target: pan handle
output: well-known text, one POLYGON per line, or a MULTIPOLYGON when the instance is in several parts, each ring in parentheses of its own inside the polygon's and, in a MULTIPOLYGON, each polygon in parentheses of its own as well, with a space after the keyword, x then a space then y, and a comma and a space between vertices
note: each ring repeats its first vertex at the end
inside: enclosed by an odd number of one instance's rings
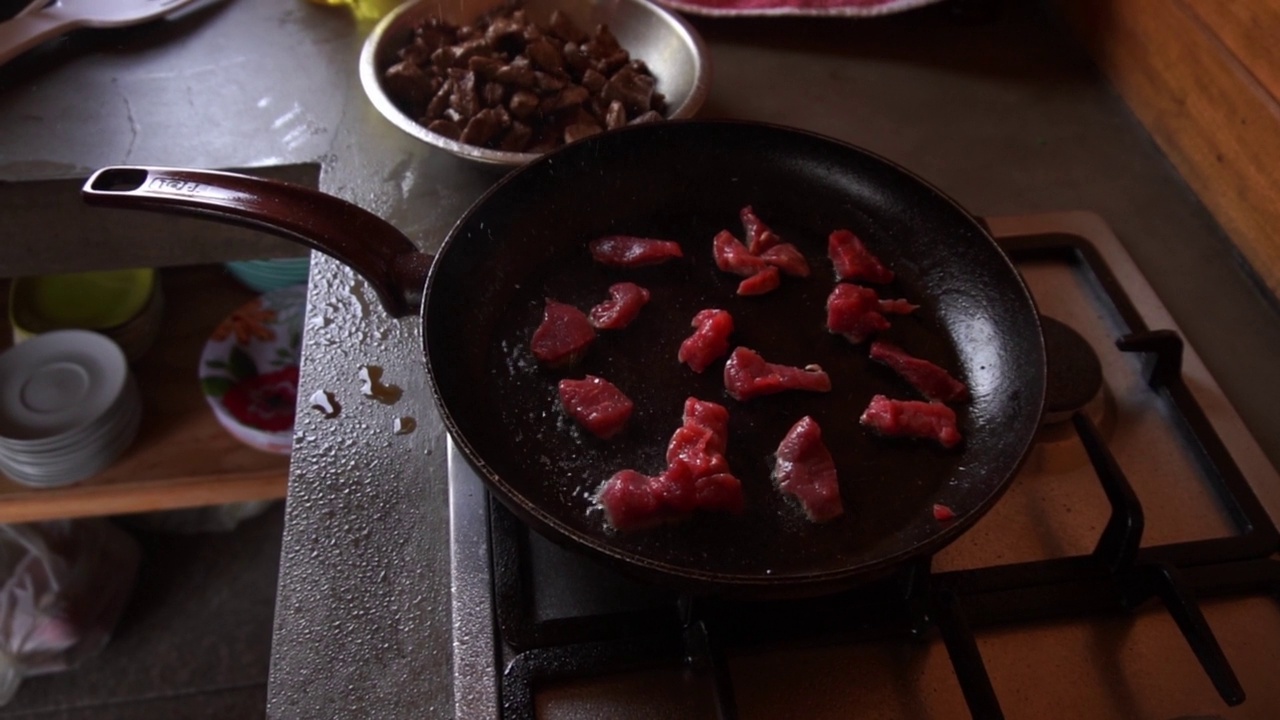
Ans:
POLYGON ((334 196, 292 184, 221 171, 138 166, 114 166, 101 169, 89 177, 82 189, 82 198, 91 205, 203 216, 264 231, 292 240, 329 255, 352 268, 373 286, 385 310, 393 317, 409 316, 418 308, 433 257, 422 252, 398 229, 370 212, 334 196))

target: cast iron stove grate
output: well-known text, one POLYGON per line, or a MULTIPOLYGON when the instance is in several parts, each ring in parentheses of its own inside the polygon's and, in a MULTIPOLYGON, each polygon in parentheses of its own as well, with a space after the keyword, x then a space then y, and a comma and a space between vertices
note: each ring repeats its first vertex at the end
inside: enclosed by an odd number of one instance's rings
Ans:
POLYGON ((1172 411, 1237 532, 1231 536, 1140 547, 1144 526, 1143 506, 1090 416, 1078 410, 1068 419, 1083 445, 1110 506, 1110 518, 1089 554, 962 570, 931 572, 929 559, 914 562, 872 586, 813 599, 744 603, 673 596, 666 604, 634 610, 542 619, 534 611, 528 558, 529 530, 494 500, 490 505, 495 616, 506 657, 499 688, 501 716, 508 720, 533 720, 535 687, 542 683, 682 664, 711 678, 717 717, 726 720, 739 717, 725 657, 726 649, 837 641, 852 642, 920 636, 936 631, 942 638, 972 717, 985 719, 1004 717, 972 631, 979 627, 1131 611, 1157 598, 1177 625, 1225 703, 1237 706, 1246 696, 1197 603, 1197 598, 1231 595, 1269 595, 1280 600, 1280 562, 1272 558, 1280 543, 1275 527, 1181 376, 1182 340, 1175 332, 1149 329, 1094 247, 1080 236, 1056 233, 1000 238, 1000 243, 1015 261, 1049 260, 1070 263, 1090 274, 1127 330, 1115 341, 1119 350, 1144 356, 1147 384, 1172 411))

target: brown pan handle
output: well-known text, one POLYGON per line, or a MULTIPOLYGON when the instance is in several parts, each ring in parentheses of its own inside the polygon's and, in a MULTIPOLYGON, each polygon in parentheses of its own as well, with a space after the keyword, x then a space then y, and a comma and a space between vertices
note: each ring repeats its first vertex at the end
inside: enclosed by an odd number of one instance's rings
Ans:
POLYGON ((434 258, 420 251, 403 233, 377 216, 342 199, 296 185, 221 171, 135 166, 116 166, 100 169, 88 179, 82 189, 83 200, 92 205, 197 215, 269 232, 327 254, 352 268, 373 286, 387 312, 394 317, 410 316, 420 305, 427 272, 434 258))

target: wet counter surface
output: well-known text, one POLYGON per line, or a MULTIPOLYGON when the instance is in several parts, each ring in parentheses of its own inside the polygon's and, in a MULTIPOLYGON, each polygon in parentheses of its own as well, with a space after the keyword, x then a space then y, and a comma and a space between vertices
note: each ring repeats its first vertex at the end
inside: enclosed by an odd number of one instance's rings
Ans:
MULTIPOLYGON (((962 22, 938 11, 884 20, 696 20, 713 53, 714 77, 704 115, 792 124, 862 145, 914 169, 980 215, 1075 209, 1093 210, 1111 224, 1274 462, 1280 461, 1280 387, 1268 382, 1280 353, 1280 318, 1238 266, 1228 241, 1116 95, 1053 18, 1030 8, 1012 7, 991 22, 962 22)), ((245 168, 316 167, 319 187, 384 216, 427 250, 434 249, 466 207, 502 174, 417 145, 378 116, 360 89, 354 66, 368 24, 354 22, 346 12, 294 0, 228 0, 201 5, 164 25, 82 34, 40 48, 0 69, 0 206, 25 232, 6 229, 0 263, 5 276, 40 242, 66 242, 80 263, 117 263, 118 247, 95 242, 95 233, 120 234, 133 215, 122 211, 107 231, 58 211, 78 205, 73 181, 106 164, 142 164, 245 168), (36 181, 49 181, 54 192, 37 216, 20 201, 36 181)), ((327 391, 341 407, 335 419, 303 407, 297 427, 281 562, 269 697, 271 717, 447 717, 451 714, 449 529, 443 430, 426 387, 416 318, 389 320, 364 282, 333 261, 318 257, 313 264, 300 396, 327 391), (362 369, 381 371, 382 398, 363 394, 362 369)), ((189 248, 191 262, 225 253, 214 234, 189 248)), ((152 245, 141 242, 136 264, 176 260, 150 258, 152 245)))

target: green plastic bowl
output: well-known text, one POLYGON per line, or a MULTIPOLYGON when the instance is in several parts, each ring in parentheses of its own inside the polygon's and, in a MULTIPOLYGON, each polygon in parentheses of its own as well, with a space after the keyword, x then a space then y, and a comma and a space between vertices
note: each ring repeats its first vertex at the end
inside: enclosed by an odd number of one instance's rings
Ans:
POLYGON ((66 329, 108 330, 123 325, 143 311, 152 295, 156 280, 155 269, 140 269, 37 276, 18 278, 10 286, 9 316, 16 338, 28 337, 53 330, 66 329))

